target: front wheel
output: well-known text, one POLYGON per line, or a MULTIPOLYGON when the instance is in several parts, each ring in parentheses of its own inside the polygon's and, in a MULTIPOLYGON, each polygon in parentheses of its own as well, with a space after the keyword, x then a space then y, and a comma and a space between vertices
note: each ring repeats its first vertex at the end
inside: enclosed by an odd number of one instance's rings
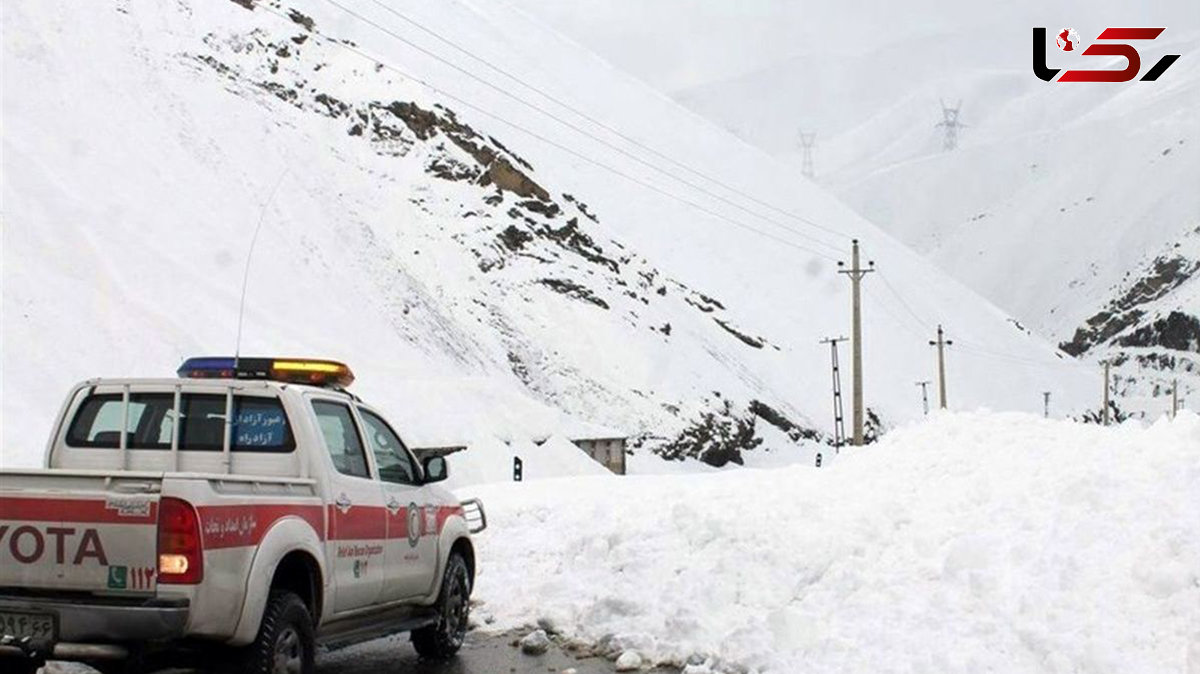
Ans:
POLYGON ((440 660, 448 659, 456 654, 462 645, 467 629, 470 608, 469 599, 471 590, 469 573, 465 560, 457 553, 452 553, 448 559, 436 607, 437 623, 411 631, 412 644, 419 655, 425 658, 440 660))
POLYGON ((315 632, 312 618, 306 605, 295 593, 283 591, 271 591, 257 637, 241 654, 239 671, 243 674, 313 674, 315 655, 315 632))

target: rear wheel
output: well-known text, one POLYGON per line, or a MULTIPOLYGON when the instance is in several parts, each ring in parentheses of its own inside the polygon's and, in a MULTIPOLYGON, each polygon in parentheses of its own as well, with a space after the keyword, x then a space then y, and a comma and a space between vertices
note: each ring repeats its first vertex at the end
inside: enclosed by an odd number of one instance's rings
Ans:
POLYGON ((443 660, 454 656, 462 645, 467 629, 470 607, 470 575, 465 561, 459 553, 452 553, 448 560, 438 600, 435 608, 438 618, 436 623, 412 631, 411 638, 412 644, 419 655, 425 658, 443 660))
POLYGON ((243 674, 312 674, 314 670, 315 648, 315 632, 312 618, 306 605, 296 594, 286 591, 271 591, 256 640, 241 653, 239 670, 243 674))
POLYGON ((0 671, 7 673, 18 674, 34 674, 43 666, 43 662, 36 660, 19 656, 0 656, 0 671))

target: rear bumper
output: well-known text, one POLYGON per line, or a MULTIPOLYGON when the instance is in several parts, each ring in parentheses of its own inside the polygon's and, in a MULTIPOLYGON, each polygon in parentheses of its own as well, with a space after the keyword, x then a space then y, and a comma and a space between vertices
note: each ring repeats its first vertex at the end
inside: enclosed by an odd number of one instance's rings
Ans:
MULTIPOLYGON (((184 634, 189 614, 189 603, 187 599, 171 600, 150 599, 135 603, 123 603, 28 596, 0 595, 0 610, 50 614, 55 616, 56 630, 55 645, 108 644, 170 640, 181 638, 184 634)), ((41 648, 46 650, 54 644, 43 644, 41 648)))

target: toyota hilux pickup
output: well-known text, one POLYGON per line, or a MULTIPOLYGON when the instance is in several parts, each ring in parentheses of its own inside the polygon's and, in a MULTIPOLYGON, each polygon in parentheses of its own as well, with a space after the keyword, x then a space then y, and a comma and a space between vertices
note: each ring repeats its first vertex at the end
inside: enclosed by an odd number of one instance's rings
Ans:
POLYGON ((70 391, 55 423, 42 468, 0 470, 0 672, 34 673, 48 659, 80 661, 104 671, 133 671, 154 666, 198 665, 224 672, 309 674, 318 651, 406 631, 421 657, 449 658, 457 652, 465 634, 477 561, 471 535, 487 526, 481 502, 460 502, 438 483, 448 477, 445 459, 433 456, 419 463, 381 413, 346 390, 354 377, 346 365, 324 359, 189 358, 170 379, 99 379, 82 382, 70 391))

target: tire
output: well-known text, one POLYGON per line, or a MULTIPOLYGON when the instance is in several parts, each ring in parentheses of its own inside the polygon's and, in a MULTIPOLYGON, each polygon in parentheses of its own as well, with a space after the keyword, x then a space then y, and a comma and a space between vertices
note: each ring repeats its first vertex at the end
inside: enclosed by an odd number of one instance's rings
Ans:
POLYGON ((437 623, 411 631, 411 641, 414 648, 421 657, 436 660, 445 660, 454 656, 462 646, 469 619, 471 583, 469 571, 461 554, 454 553, 449 556, 435 609, 438 617, 437 623))
POLYGON ((19 656, 7 657, 0 656, 0 670, 6 674, 35 674, 44 664, 43 662, 36 660, 19 656))
POLYGON ((293 592, 273 590, 268 599, 258 634, 254 642, 239 653, 237 671, 243 674, 312 674, 315 670, 315 631, 311 614, 302 600, 293 592))

